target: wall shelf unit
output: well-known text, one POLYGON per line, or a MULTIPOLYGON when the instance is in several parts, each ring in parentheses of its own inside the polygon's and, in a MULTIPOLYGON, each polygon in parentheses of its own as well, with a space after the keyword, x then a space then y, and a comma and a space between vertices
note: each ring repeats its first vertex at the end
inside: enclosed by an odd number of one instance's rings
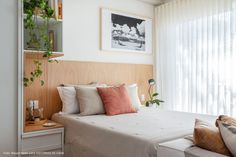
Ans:
MULTIPOLYGON (((34 81, 29 85, 24 87, 22 84, 23 88, 22 117, 22 136, 23 135, 33 132, 26 129, 26 120, 34 120, 29 118, 29 113, 27 108, 30 100, 39 100, 39 108, 43 108, 43 116, 47 119, 51 119, 48 115, 47 102, 46 103, 47 97, 48 83, 49 79, 47 74, 49 70, 49 64, 53 64, 48 61, 48 59, 55 59, 64 56, 63 51, 63 15, 62 17, 63 9, 63 0, 44 0, 48 4, 47 6, 54 11, 54 15, 48 15, 48 19, 45 20, 42 16, 47 16, 47 14, 45 14, 45 10, 36 7, 33 11, 34 15, 32 16, 27 16, 27 14, 31 8, 26 6, 31 6, 32 4, 24 5, 25 0, 21 2, 21 12, 20 16, 21 26, 21 50, 22 54, 23 66, 23 78, 31 79, 33 73, 38 67, 36 66, 40 65, 39 70, 42 72, 39 78, 33 78, 34 81), (49 57, 44 57, 45 52, 52 52, 52 55, 49 57), (45 83, 43 86, 40 84, 39 80, 43 80, 45 83), (35 61, 41 64, 35 65, 35 61), (33 25, 32 28, 29 23, 33 25)), ((44 128, 43 126, 37 126, 33 131, 39 131, 43 128, 47 133, 48 128, 44 128)))
MULTIPOLYGON (((61 125, 57 127, 45 128, 42 126, 34 126, 30 128, 26 126, 26 120, 29 119, 29 115, 27 113, 27 108, 30 100, 40 100, 39 104, 39 108, 44 108, 43 115, 46 119, 50 119, 48 115, 48 103, 43 100, 47 100, 47 96, 48 84, 49 79, 47 76, 49 69, 49 64, 54 64, 49 62, 47 57, 42 57, 47 49, 53 52, 49 59, 56 58, 63 56, 63 0, 43 0, 48 4, 51 9, 54 10, 54 14, 48 16, 50 17, 46 23, 45 20, 41 15, 46 15, 43 8, 37 7, 37 4, 32 3, 33 1, 22 1, 18 1, 18 64, 19 62, 18 71, 19 71, 18 76, 19 85, 18 90, 18 142, 17 144, 18 148, 18 152, 21 152, 27 150, 34 144, 37 148, 41 148, 42 144, 43 146, 54 140, 50 140, 50 138, 54 138, 56 136, 57 141, 62 141, 58 143, 49 143, 55 145, 59 146, 56 149, 63 152, 64 134, 64 129, 61 125), (25 78, 30 78, 30 74, 35 71, 36 65, 33 63, 36 59, 40 64, 40 70, 42 70, 42 75, 39 79, 45 81, 44 87, 40 83, 37 79, 31 84, 27 87, 24 86, 25 78), (27 13, 33 13, 35 16, 27 16, 26 12, 27 13), (25 145, 29 141, 34 140, 29 145, 25 145), (43 27, 43 33, 38 30, 43 27), (50 39, 45 40, 46 36, 50 39), (33 25, 35 27, 30 27, 33 25), (28 18, 28 24, 27 21, 28 18)), ((56 151, 54 150, 39 149, 37 150, 31 150, 34 151, 40 152, 43 151, 56 151)))

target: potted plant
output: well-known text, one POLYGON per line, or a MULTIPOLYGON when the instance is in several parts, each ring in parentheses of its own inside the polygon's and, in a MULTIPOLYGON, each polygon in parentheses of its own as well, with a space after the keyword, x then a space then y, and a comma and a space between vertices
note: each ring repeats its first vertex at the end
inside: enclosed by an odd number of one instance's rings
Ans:
POLYGON ((158 105, 159 107, 160 103, 163 103, 164 101, 157 98, 158 94, 159 95, 157 92, 153 92, 153 88, 155 84, 155 80, 153 79, 151 79, 148 81, 149 85, 148 93, 149 95, 149 99, 150 100, 146 101, 145 105, 149 107, 149 106, 153 107, 151 106, 156 106, 158 105))
MULTIPOLYGON (((49 58, 52 56, 52 45, 48 35, 49 23, 49 19, 53 17, 54 13, 54 11, 49 5, 47 0, 24 0, 24 29, 28 31, 29 39, 27 42, 27 49, 33 50, 36 51, 42 51, 43 49, 43 57, 47 59, 49 63, 50 62, 57 61, 49 58), (39 20, 38 22, 39 16, 43 23, 44 24, 39 24, 39 20)), ((42 63, 39 59, 35 59, 33 60, 34 66, 34 71, 30 72, 29 76, 24 76, 24 86, 27 87, 33 83, 36 79, 40 80, 42 86, 44 85, 44 81, 40 79, 43 73, 42 67, 42 63)))

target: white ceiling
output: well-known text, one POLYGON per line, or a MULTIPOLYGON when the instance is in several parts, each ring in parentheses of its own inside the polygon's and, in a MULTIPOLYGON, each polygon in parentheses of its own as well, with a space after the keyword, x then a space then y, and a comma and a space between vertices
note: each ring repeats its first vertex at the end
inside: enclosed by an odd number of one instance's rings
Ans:
POLYGON ((165 3, 170 1, 172 0, 137 0, 140 1, 154 5, 159 5, 163 3, 165 3))

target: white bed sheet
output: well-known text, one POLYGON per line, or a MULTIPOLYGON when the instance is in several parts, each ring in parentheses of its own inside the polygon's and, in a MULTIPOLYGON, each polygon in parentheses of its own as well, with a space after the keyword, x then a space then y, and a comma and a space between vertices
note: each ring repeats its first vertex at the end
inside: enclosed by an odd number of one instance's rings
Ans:
POLYGON ((87 116, 81 116, 77 114, 69 115, 54 114, 52 118, 53 120, 63 124, 65 127, 65 156, 68 157, 157 157, 157 152, 158 144, 167 141, 179 138, 187 135, 192 134, 194 125, 195 118, 197 118, 213 123, 217 117, 204 115, 180 112, 168 111, 164 111, 153 108, 142 107, 137 113, 125 114, 114 116, 99 115, 87 116))

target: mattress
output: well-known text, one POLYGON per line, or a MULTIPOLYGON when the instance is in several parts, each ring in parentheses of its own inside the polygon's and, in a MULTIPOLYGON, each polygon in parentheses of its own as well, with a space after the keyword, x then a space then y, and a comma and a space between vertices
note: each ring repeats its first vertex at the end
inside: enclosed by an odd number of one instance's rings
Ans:
POLYGON ((155 108, 151 108, 143 107, 136 113, 125 114, 113 116, 99 115, 85 116, 81 116, 78 114, 71 114, 67 115, 63 114, 53 114, 52 120, 60 123, 65 126, 65 156, 68 157, 157 157, 157 152, 158 144, 167 141, 180 138, 192 134, 194 125, 195 117, 209 122, 214 124, 216 117, 212 116, 180 112, 159 110, 155 108))

